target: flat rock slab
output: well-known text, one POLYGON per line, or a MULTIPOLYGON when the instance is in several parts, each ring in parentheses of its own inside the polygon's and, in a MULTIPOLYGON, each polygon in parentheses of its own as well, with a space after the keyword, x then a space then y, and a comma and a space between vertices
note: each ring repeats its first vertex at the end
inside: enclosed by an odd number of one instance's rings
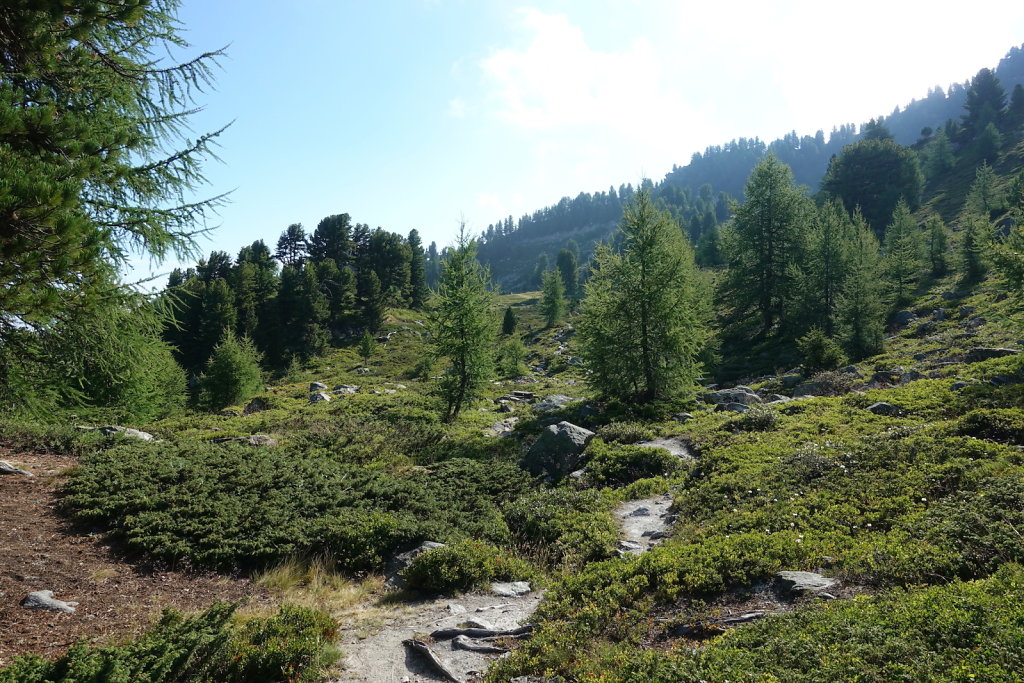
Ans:
POLYGON ((32 473, 17 467, 6 461, 0 460, 0 475, 20 475, 30 477, 35 477, 32 473))
POLYGON ((569 404, 582 399, 569 397, 564 395, 554 394, 546 397, 538 403, 533 406, 534 411, 541 413, 545 413, 564 408, 569 404))
POLYGON ((694 458, 683 438, 677 437, 663 437, 647 441, 638 442, 634 445, 645 447, 661 448, 667 450, 670 454, 685 460, 694 458))
POLYGON ((106 436, 116 434, 120 434, 125 437, 145 441, 154 441, 155 437, 149 433, 132 428, 127 428, 119 426, 104 426, 97 429, 106 436))
POLYGON ((518 597, 527 594, 531 592, 531 586, 529 582, 521 581, 515 582, 495 582, 491 584, 490 589, 491 593, 503 597, 518 597))
POLYGON ((669 493, 654 497, 624 502, 615 508, 614 513, 622 530, 622 538, 619 547, 620 554, 638 555, 648 550, 666 536, 671 526, 671 515, 669 511, 672 503, 672 497, 669 493))
POLYGON ((782 592, 797 596, 826 590, 835 586, 840 583, 838 579, 826 577, 817 573, 801 571, 781 571, 776 574, 776 582, 782 592))
POLYGON ((27 609, 53 611, 53 612, 74 613, 77 602, 67 602, 59 600, 53 598, 53 592, 49 590, 42 590, 30 593, 19 602, 20 606, 27 609))

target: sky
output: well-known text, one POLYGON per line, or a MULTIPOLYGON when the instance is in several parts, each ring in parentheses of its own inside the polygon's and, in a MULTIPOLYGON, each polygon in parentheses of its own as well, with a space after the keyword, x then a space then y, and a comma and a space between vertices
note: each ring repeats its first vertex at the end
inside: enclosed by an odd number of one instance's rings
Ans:
MULTIPOLYGON (((182 0, 178 16, 193 53, 227 46, 212 88, 197 99, 203 109, 190 120, 195 136, 233 122, 219 140, 218 161, 207 161, 205 194, 232 193, 199 246, 204 253, 216 249, 233 253, 260 238, 272 248, 290 223, 301 223, 310 233, 324 216, 348 212, 354 221, 404 234, 416 227, 426 244, 450 245, 462 221, 475 234, 505 216, 519 217, 568 197, 650 178, 656 181, 706 147, 741 137, 778 138, 790 131, 804 135, 885 114, 936 87, 966 81, 982 67, 994 67, 1012 46, 1024 43, 1024 2, 977 0, 971 3, 861 0, 855 3, 808 1, 570 0, 526 3, 497 0, 182 0)), ((174 261, 154 268, 141 260, 130 277, 169 271, 174 261)))

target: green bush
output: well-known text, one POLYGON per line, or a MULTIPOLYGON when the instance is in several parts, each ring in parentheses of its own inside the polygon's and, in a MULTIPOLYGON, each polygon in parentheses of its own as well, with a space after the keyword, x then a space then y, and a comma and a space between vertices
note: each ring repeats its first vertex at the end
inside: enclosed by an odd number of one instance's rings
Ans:
POLYGON ((336 636, 336 624, 327 614, 306 608, 285 606, 273 617, 251 620, 241 626, 232 619, 236 604, 220 603, 199 614, 189 616, 167 609, 157 625, 138 638, 125 644, 111 647, 90 647, 82 643, 76 644, 62 657, 52 662, 34 656, 20 657, 0 672, 0 683, 175 683, 186 681, 201 683, 246 683, 250 681, 285 680, 295 683, 309 683, 320 680, 326 669, 338 656, 331 643, 336 636))
POLYGON ((613 555, 619 536, 619 529, 611 514, 611 502, 595 490, 579 491, 567 488, 543 489, 523 496, 506 507, 504 515, 513 538, 522 549, 549 566, 577 567, 587 562, 608 558, 613 555))
POLYGON ((840 345, 828 337, 821 328, 815 327, 797 342, 798 348, 803 357, 803 368, 808 374, 826 370, 833 370, 847 363, 847 358, 840 345))
POLYGON ((500 376, 508 378, 521 376, 528 372, 525 362, 526 352, 521 340, 517 337, 512 337, 503 342, 500 347, 497 357, 497 368, 500 376))
POLYGON ((614 422, 601 426, 597 431, 597 435, 607 442, 612 441, 629 444, 635 443, 641 441, 654 439, 656 435, 654 431, 651 427, 640 422, 629 421, 627 422, 614 422))
POLYGON ((474 540, 460 540, 442 547, 429 550, 416 557, 402 573, 409 588, 429 593, 451 594, 481 588, 496 580, 519 580, 532 578, 532 573, 526 563, 503 553, 493 546, 474 540))
POLYGON ((983 409, 969 412, 958 421, 956 432, 960 435, 995 441, 1015 445, 1024 445, 1024 410, 1016 409, 983 409))
POLYGON ((770 431, 776 429, 779 424, 780 418, 778 413, 771 407, 758 404, 753 406, 745 413, 729 421, 728 426, 737 431, 758 432, 770 431))
POLYGON ((596 438, 589 446, 590 459, 587 464, 587 478, 601 486, 623 486, 644 478, 669 476, 681 470, 681 461, 678 457, 661 448, 614 444, 608 444, 596 438))
POLYGON ((199 404, 210 410, 218 410, 230 405, 243 402, 262 389, 261 356, 249 338, 237 339, 230 329, 220 343, 214 349, 208 361, 206 371, 200 378, 199 404))

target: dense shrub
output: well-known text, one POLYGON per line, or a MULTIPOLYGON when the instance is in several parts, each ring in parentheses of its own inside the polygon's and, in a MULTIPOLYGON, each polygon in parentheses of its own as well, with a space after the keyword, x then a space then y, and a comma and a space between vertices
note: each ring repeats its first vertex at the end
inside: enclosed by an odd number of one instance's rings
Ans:
POLYGON ((224 338, 214 349, 207 363, 206 371, 200 378, 199 404, 210 410, 218 410, 246 400, 262 389, 261 355, 249 338, 237 339, 232 332, 228 331, 224 338))
POLYGON ((645 440, 652 440, 656 435, 654 431, 651 427, 640 422, 630 421, 628 422, 613 422, 602 426, 597 430, 597 434, 606 442, 615 441, 622 443, 630 444, 645 440))
POLYGON ((503 553, 494 547, 475 540, 460 540, 442 547, 429 550, 416 557, 404 571, 403 575, 409 588, 429 593, 451 594, 483 587, 496 580, 519 580, 531 578, 532 574, 527 563, 503 553))
POLYGON ((959 420, 957 426, 957 433, 961 435, 1016 445, 1024 445, 1024 411, 1017 409, 989 409, 987 410, 976 410, 968 413, 959 420))
POLYGON ((759 404, 753 406, 746 412, 731 420, 728 424, 733 430, 754 432, 761 431, 770 431, 774 429, 778 426, 780 420, 779 415, 773 408, 759 404))
POLYGON ((610 512, 611 502, 595 490, 580 491, 564 488, 542 490, 522 496, 505 508, 505 519, 515 541, 526 551, 552 566, 560 565, 577 566, 590 561, 606 558, 612 556, 620 532, 610 512))
POLYGON ((183 681, 202 683, 245 683, 249 681, 276 680, 304 683, 320 680, 326 668, 338 656, 330 642, 336 637, 336 625, 327 614, 306 608, 285 606, 274 617, 250 620, 241 626, 232 621, 235 604, 220 603, 199 614, 187 616, 172 610, 165 611, 158 624, 142 636, 123 645, 92 648, 84 644, 76 644, 62 657, 52 662, 34 656, 20 657, 9 667, 0 671, 0 683, 177 683, 183 681))
POLYGON ((678 457, 661 448, 614 444, 608 444, 597 438, 590 445, 588 450, 590 457, 587 466, 587 478, 601 486, 622 486, 644 478, 667 476, 677 472, 681 469, 681 461, 678 457))
POLYGON ((815 327, 803 337, 797 341, 798 348, 803 357, 803 369, 809 374, 825 370, 833 370, 845 364, 847 359, 840 345, 828 337, 821 328, 815 327))

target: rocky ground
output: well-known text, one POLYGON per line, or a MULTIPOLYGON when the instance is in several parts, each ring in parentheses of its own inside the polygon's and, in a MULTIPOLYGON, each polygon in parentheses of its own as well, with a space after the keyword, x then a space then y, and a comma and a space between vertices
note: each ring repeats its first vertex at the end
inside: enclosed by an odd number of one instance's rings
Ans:
POLYGON ((58 455, 12 452, 0 445, 0 459, 34 475, 0 474, 0 667, 7 665, 16 654, 39 654, 50 658, 58 656, 77 640, 86 639, 104 643, 141 633, 167 605, 186 610, 203 609, 218 600, 249 598, 252 604, 270 603, 268 593, 248 580, 209 574, 199 575, 128 562, 104 543, 101 536, 74 527, 57 512, 59 486, 62 473, 75 464, 73 458, 58 455), (76 603, 74 614, 26 609, 18 604, 30 593, 49 589, 57 600, 76 603))

